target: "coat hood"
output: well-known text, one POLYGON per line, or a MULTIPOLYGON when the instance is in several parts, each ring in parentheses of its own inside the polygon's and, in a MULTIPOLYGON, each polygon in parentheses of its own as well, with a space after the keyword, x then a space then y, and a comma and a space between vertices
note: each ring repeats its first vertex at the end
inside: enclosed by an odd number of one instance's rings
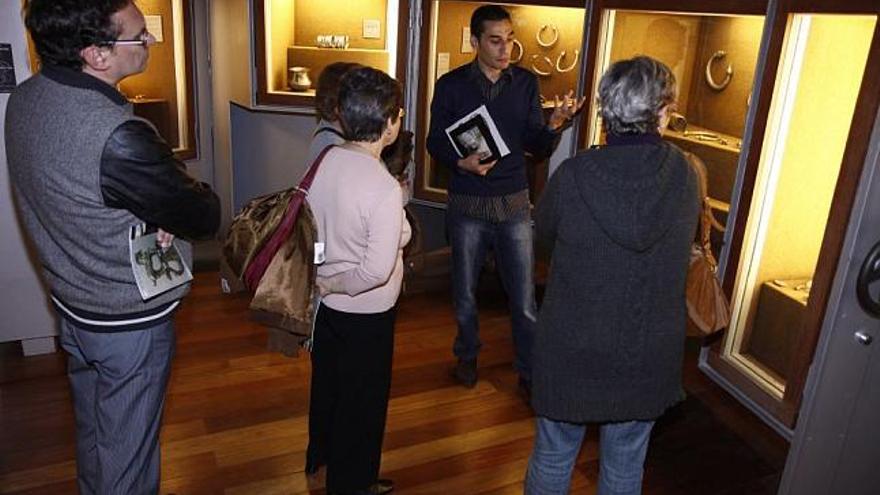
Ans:
POLYGON ((586 151, 578 157, 584 164, 575 173, 576 186, 582 199, 603 231, 616 243, 629 250, 641 252, 649 249, 661 239, 680 215, 683 196, 687 194, 689 181, 694 179, 684 154, 675 146, 665 142, 645 144, 608 146, 586 151))

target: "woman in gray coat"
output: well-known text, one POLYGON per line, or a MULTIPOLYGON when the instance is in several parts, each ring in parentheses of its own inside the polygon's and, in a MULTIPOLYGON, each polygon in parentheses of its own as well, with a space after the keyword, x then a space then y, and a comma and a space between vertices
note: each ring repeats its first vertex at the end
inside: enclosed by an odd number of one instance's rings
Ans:
POLYGON ((652 424, 666 409, 682 399, 681 374, 686 318, 685 281, 699 210, 697 180, 682 151, 660 138, 675 100, 675 77, 666 65, 645 56, 614 63, 600 80, 599 97, 607 145, 583 152, 563 163, 552 177, 535 211, 538 243, 551 252, 550 275, 538 321, 534 359, 532 404, 537 415, 536 438, 526 478, 526 494, 567 494, 571 473, 588 422, 600 424, 600 452, 599 495, 640 493, 644 462, 652 424))

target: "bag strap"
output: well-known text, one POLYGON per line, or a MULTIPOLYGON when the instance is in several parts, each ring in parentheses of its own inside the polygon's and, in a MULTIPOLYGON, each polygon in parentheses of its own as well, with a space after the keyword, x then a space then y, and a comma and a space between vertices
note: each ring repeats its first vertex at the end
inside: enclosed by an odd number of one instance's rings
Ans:
POLYGON ((717 268, 717 261, 711 251, 711 231, 713 216, 707 191, 708 189, 708 180, 706 166, 699 157, 694 154, 689 152, 684 152, 685 156, 692 170, 694 171, 698 181, 698 192, 701 204, 698 224, 699 232, 699 247, 713 270, 717 268))
POLYGON ((256 290, 267 268, 277 252, 292 233, 297 216, 320 165, 328 152, 335 145, 327 145, 313 162, 305 176, 300 183, 287 206, 282 219, 278 226, 247 266, 244 272, 243 281, 249 289, 256 290))
POLYGON ((324 148, 315 159, 297 187, 297 189, 307 195, 320 165, 330 149, 336 146, 331 144, 324 148))

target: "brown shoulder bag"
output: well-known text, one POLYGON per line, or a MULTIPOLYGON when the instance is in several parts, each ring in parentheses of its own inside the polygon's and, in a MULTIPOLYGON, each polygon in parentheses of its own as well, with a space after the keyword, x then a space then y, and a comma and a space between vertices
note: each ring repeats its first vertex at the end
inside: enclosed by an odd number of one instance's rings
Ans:
POLYGON ((730 305, 717 276, 717 262, 711 250, 710 235, 713 225, 720 230, 724 228, 714 219, 707 194, 707 172, 704 164, 695 154, 685 153, 691 167, 697 175, 701 206, 700 211, 698 240, 692 246, 689 266, 686 283, 686 298, 688 315, 691 322, 703 335, 710 335, 727 327, 730 321, 730 305))

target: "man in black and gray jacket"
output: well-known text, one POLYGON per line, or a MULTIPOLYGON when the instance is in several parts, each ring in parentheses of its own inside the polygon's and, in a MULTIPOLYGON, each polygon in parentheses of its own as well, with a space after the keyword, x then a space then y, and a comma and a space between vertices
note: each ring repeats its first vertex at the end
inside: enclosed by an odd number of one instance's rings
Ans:
POLYGON ((6 117, 6 151, 18 213, 38 253, 52 301, 60 316, 61 345, 69 355, 68 367, 77 424, 77 469, 81 494, 156 493, 159 487, 158 433, 175 340, 172 315, 189 288, 187 283, 144 301, 138 289, 129 259, 130 227, 143 224, 157 228, 159 241, 165 248, 174 242, 188 263, 192 255, 188 244, 176 238, 211 238, 219 226, 219 200, 210 187, 191 178, 150 123, 133 115, 131 105, 115 88, 119 80, 144 71, 153 37, 146 29, 144 16, 130 0, 29 0, 24 18, 41 60, 42 71, 17 87, 10 97, 6 117))

